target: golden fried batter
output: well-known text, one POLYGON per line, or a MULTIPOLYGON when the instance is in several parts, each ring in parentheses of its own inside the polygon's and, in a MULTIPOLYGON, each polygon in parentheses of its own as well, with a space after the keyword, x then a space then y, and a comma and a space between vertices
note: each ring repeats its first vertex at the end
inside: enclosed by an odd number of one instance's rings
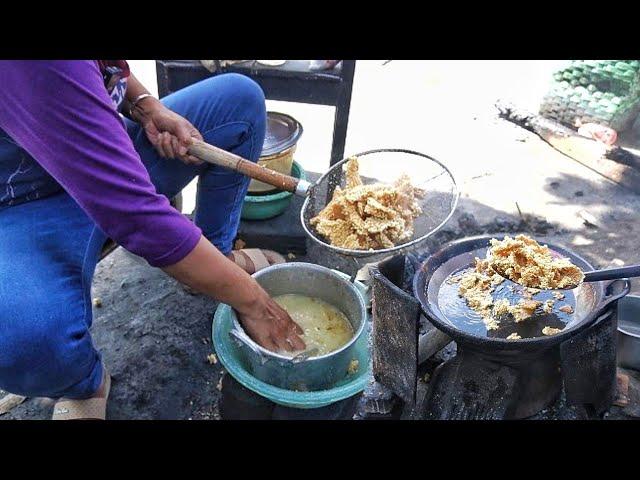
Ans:
POLYGON ((520 300, 518 304, 509 308, 509 312, 513 315, 515 322, 520 322, 532 316, 537 308, 543 303, 539 301, 524 299, 525 300, 520 300))
MULTIPOLYGON (((498 329, 501 318, 511 315, 516 323, 524 321, 534 315, 539 308, 546 314, 552 314, 556 300, 550 299, 545 302, 534 300, 533 296, 542 291, 535 287, 551 288, 568 281, 575 284, 576 280, 570 280, 570 274, 583 276, 581 270, 566 259, 558 260, 551 258, 549 250, 528 237, 519 234, 514 240, 507 236, 501 243, 495 239, 491 241, 493 253, 484 259, 475 258, 475 267, 446 281, 450 284, 458 283, 458 295, 465 299, 468 306, 480 314, 488 330, 498 329), (516 290, 523 298, 514 306, 506 299, 493 300, 494 289, 505 279, 494 270, 495 262, 508 261, 512 269, 517 270, 524 280, 519 282, 527 287, 516 290), (547 254, 551 260, 549 265, 540 266, 539 263, 543 260, 547 261, 547 254), (545 281, 533 284, 530 280, 534 277, 545 281)), ((545 326, 544 335, 553 335, 561 330, 545 326)), ((557 309, 565 313, 574 313, 571 305, 565 305, 557 309)), ((563 293, 553 292, 554 299, 559 300, 566 298, 563 293)), ((511 334, 507 339, 518 339, 517 334, 511 334)))
POLYGON ((574 312, 573 308, 569 305, 565 305, 561 307, 558 310, 564 313, 571 314, 574 312))
POLYGON ((506 337, 507 340, 515 340, 523 338, 517 333, 515 332, 506 337))
POLYGON ((414 220, 422 211, 416 200, 424 195, 423 191, 412 186, 408 175, 403 175, 392 185, 377 184, 364 185, 359 175, 359 166, 357 157, 352 157, 344 165, 346 185, 344 190, 336 186, 332 199, 319 214, 310 221, 320 235, 324 236, 332 245, 347 249, 370 250, 389 248, 412 237, 414 220))
POLYGON ((490 259, 489 264, 496 271, 502 273, 511 280, 527 287, 549 289, 560 289, 580 284, 584 278, 583 272, 566 258, 554 258, 549 248, 524 235, 519 235, 514 238, 507 236, 502 241, 491 239, 490 259))
POLYGON ((504 316, 510 313, 511 305, 508 300, 504 299, 499 299, 501 300, 498 300, 494 303, 493 314, 497 316, 504 316))
POLYGON ((498 329, 500 320, 495 317, 503 317, 508 314, 512 315, 515 322, 520 322, 532 316, 537 308, 541 306, 542 302, 526 298, 521 300, 516 305, 512 305, 507 299, 501 299, 494 302, 492 294, 496 286, 502 282, 503 278, 492 270, 487 259, 475 258, 475 269, 462 275, 458 282, 458 294, 465 299, 467 305, 481 315, 488 330, 498 329))
POLYGON ((489 317, 490 318, 485 318, 483 319, 486 326, 487 330, 497 330, 499 327, 499 322, 497 319, 489 317))
POLYGON ((555 328, 547 326, 545 326, 542 330, 543 335, 551 336, 549 335, 555 335, 561 332, 563 330, 561 329, 555 328))
POLYGON ((499 328, 499 320, 494 317, 500 315, 504 306, 502 302, 506 302, 507 307, 509 305, 507 301, 499 301, 494 305, 492 294, 495 288, 503 279, 489 268, 487 261, 476 257, 474 270, 468 272, 462 275, 458 283, 458 295, 464 298, 468 306, 480 314, 488 330, 493 330, 499 328))
POLYGON ((512 306, 507 299, 502 299, 494 302, 494 315, 503 315, 511 314, 513 317, 516 323, 525 320, 533 315, 538 307, 543 303, 539 301, 526 299, 520 300, 518 304, 512 306))

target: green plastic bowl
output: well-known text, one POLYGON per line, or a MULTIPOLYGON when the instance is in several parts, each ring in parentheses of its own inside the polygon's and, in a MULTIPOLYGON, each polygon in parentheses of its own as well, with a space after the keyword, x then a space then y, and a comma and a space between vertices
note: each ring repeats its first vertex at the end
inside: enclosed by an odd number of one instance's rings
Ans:
MULTIPOLYGON (((273 218, 283 213, 288 207, 292 199, 293 193, 284 191, 278 191, 275 193, 254 195, 250 194, 246 195, 243 206, 241 216, 242 220, 263 220, 273 218)), ((292 170, 291 175, 296 178, 306 180, 306 174, 304 170, 295 160, 292 165, 292 170)))
MULTIPOLYGON (((229 332, 233 326, 231 307, 225 304, 220 304, 215 313, 212 329, 213 346, 221 363, 232 377, 245 387, 277 404, 289 407, 303 409, 310 409, 323 407, 356 395, 364 390, 371 375, 371 366, 369 346, 371 323, 369 319, 363 332, 355 345, 354 354, 359 366, 357 372, 349 374, 332 388, 318 391, 296 391, 283 389, 264 382, 251 375, 243 364, 239 348, 230 338, 229 332)), ((356 281, 356 285, 366 301, 367 294, 366 287, 356 281)))

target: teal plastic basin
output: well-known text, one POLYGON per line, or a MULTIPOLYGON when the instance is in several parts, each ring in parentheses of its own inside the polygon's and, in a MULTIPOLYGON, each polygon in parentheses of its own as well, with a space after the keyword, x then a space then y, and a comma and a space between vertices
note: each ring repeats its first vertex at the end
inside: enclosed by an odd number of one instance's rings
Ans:
MULTIPOLYGON (((293 194, 285 191, 279 191, 269 194, 248 194, 245 198, 242 209, 241 218, 244 220, 263 220, 273 218, 283 213, 288 207, 292 199, 293 194)), ((295 160, 292 165, 292 170, 291 175, 301 179, 306 180, 306 172, 295 160)))
MULTIPOLYGON (((215 312, 212 331, 213 346, 221 363, 232 377, 245 387, 277 404, 294 408, 306 409, 319 408, 353 396, 363 391, 369 380, 371 373, 371 366, 369 346, 371 323, 369 318, 364 332, 355 344, 354 355, 359 364, 357 372, 348 375, 331 389, 304 392, 282 389, 266 383, 251 375, 243 364, 238 346, 230 339, 229 332, 233 326, 231 311, 231 307, 225 304, 220 304, 215 312)), ((365 287, 356 282, 358 288, 365 299, 367 295, 365 287)))

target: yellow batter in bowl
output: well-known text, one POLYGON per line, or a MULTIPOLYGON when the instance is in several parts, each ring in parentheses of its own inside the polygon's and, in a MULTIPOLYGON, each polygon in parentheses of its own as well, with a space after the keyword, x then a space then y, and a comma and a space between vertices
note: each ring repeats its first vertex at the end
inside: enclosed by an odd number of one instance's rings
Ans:
MULTIPOLYGON (((349 342, 354 335, 354 331, 351 323, 343 312, 326 302, 317 298, 296 294, 284 294, 273 298, 283 309, 287 311, 293 320, 303 329, 304 333, 301 337, 305 343, 308 350, 318 349, 314 356, 322 356, 337 350, 349 342)), ((280 351, 279 354, 293 357, 300 352, 292 352, 280 351)))

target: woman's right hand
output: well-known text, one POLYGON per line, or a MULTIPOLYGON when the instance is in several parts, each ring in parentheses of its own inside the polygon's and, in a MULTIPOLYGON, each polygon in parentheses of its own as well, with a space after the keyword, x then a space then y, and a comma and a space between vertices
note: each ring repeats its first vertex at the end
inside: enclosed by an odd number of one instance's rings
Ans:
POLYGON ((166 272, 184 284, 217 300, 232 306, 238 313, 239 320, 251 338, 265 348, 272 350, 296 351, 306 349, 305 344, 300 337, 303 333, 302 329, 294 322, 285 310, 280 307, 250 275, 215 248, 203 235, 195 248, 184 258, 175 264, 164 268, 166 272))
POLYGON ((281 307, 265 292, 261 289, 260 295, 255 303, 242 311, 237 311, 240 322, 245 330, 251 338, 263 347, 271 351, 296 351, 303 350, 307 347, 300 336, 304 333, 300 326, 294 322, 286 311, 281 307))

